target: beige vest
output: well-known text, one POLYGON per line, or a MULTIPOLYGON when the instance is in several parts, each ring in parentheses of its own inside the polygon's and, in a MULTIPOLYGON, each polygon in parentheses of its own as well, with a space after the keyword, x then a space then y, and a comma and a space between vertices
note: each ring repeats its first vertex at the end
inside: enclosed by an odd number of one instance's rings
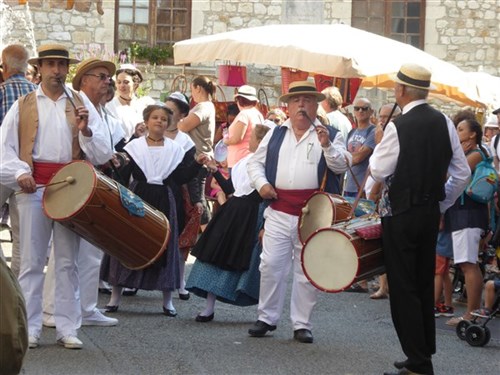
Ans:
MULTIPOLYGON (((19 155, 20 159, 26 162, 33 171, 33 164, 32 155, 39 124, 39 120, 36 97, 36 90, 18 99, 19 101, 19 155)), ((72 156, 73 160, 84 159, 84 154, 80 147, 78 135, 79 131, 76 122, 75 110, 67 98, 65 111, 67 122, 72 130, 72 156)), ((73 91, 73 99, 76 107, 83 106, 83 99, 80 95, 73 91)))

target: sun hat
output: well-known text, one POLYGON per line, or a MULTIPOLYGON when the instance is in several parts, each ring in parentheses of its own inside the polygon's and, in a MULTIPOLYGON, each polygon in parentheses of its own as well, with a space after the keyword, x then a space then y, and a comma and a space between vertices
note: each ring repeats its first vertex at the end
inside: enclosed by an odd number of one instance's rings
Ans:
POLYGON ((168 97, 168 99, 172 99, 177 100, 187 105, 189 105, 189 104, 185 95, 180 92, 177 92, 179 91, 171 93, 168 97))
POLYGON ((239 87, 237 92, 234 96, 234 98, 235 98, 239 96, 247 99, 251 101, 255 101, 259 102, 259 100, 257 97, 257 92, 255 88, 251 86, 247 85, 242 85, 244 86, 239 87))
POLYGON ((103 67, 108 70, 108 74, 112 76, 115 74, 116 68, 115 64, 110 61, 101 60, 97 58, 88 58, 80 63, 77 67, 76 73, 72 80, 72 83, 74 90, 79 91, 82 77, 89 71, 95 68, 99 67, 103 67))
POLYGON ((493 115, 496 115, 500 113, 500 108, 497 109, 492 112, 493 115))
POLYGON ((38 65, 39 60, 44 59, 63 59, 67 60, 71 64, 75 64, 80 62, 79 60, 75 59, 69 57, 69 52, 67 48, 63 45, 57 44, 47 44, 41 45, 38 49, 38 57, 35 57, 28 60, 28 63, 32 65, 38 65))
POLYGON ((498 120, 496 116, 494 115, 492 115, 488 117, 486 122, 484 126, 484 127, 493 128, 498 128, 498 120))
POLYGON ((119 68, 117 70, 117 74, 118 74, 125 71, 130 71, 132 72, 140 78, 140 82, 144 81, 143 80, 142 72, 135 66, 132 64, 121 64, 119 68))
POLYGON ((290 83, 288 93, 281 96, 279 99, 280 102, 288 103, 291 97, 299 95, 311 95, 316 97, 317 102, 323 101, 326 97, 325 95, 317 91, 315 84, 309 81, 297 81, 290 83))
POLYGON ((398 83, 404 85, 421 89, 428 90, 433 90, 437 88, 431 83, 431 72, 427 69, 419 65, 411 63, 406 63, 408 64, 403 64, 397 74, 392 76, 393 80, 398 83))

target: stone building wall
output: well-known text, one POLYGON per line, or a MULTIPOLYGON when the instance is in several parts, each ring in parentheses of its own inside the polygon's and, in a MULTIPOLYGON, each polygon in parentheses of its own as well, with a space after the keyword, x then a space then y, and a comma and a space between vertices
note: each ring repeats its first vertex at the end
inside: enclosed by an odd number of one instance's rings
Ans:
MULTIPOLYGON (((29 6, 8 6, 12 1, 0 0, 1 16, 0 45, 18 42, 25 44, 33 53, 36 45, 52 42, 64 43, 79 58, 98 56, 109 59, 113 59, 114 23, 114 0, 103 1, 104 15, 99 15, 94 3, 86 13, 54 6, 57 2, 50 0, 29 0, 29 6)), ((425 51, 454 64, 467 71, 483 71, 500 76, 500 67, 497 63, 500 59, 500 0, 426 0, 426 17, 425 51)), ((246 27, 285 23, 351 23, 351 0, 205 0, 192 2, 192 37, 228 31, 246 27)), ((219 61, 186 68, 167 66, 141 66, 148 80, 144 86, 151 96, 159 98, 161 94, 170 90, 173 77, 183 73, 190 79, 199 74, 204 74, 216 80, 219 61)), ((247 70, 248 82, 265 90, 269 97, 271 105, 275 105, 280 89, 281 81, 279 69, 273 66, 249 65, 247 70)), ((377 89, 362 94, 384 101, 385 93, 377 89)), ((232 87, 225 90, 227 97, 232 97, 232 87)))

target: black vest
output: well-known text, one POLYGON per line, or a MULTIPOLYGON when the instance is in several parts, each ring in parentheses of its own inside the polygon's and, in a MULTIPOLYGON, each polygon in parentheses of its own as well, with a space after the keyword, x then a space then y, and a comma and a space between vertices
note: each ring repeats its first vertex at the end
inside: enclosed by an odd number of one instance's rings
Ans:
POLYGON ((394 121, 399 139, 400 151, 394 175, 389 191, 389 198, 393 216, 405 212, 413 206, 430 206, 437 203, 445 198, 444 186, 447 178, 447 171, 452 155, 451 142, 445 116, 427 104, 423 104, 416 107, 394 121))

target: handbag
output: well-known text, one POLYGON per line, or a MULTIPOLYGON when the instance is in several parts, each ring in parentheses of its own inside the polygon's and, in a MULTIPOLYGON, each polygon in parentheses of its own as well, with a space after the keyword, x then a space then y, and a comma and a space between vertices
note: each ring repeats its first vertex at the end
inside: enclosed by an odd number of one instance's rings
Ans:
POLYGON ((217 125, 227 122, 227 113, 228 105, 229 105, 235 102, 233 101, 227 101, 223 90, 221 86, 220 85, 216 85, 216 93, 213 98, 213 103, 215 108, 216 116, 216 121, 217 125), (219 93, 222 100, 217 99, 217 92, 219 93))
POLYGON ((218 81, 220 85, 225 86, 231 86, 238 87, 247 84, 246 66, 236 65, 223 64, 218 66, 218 81))

